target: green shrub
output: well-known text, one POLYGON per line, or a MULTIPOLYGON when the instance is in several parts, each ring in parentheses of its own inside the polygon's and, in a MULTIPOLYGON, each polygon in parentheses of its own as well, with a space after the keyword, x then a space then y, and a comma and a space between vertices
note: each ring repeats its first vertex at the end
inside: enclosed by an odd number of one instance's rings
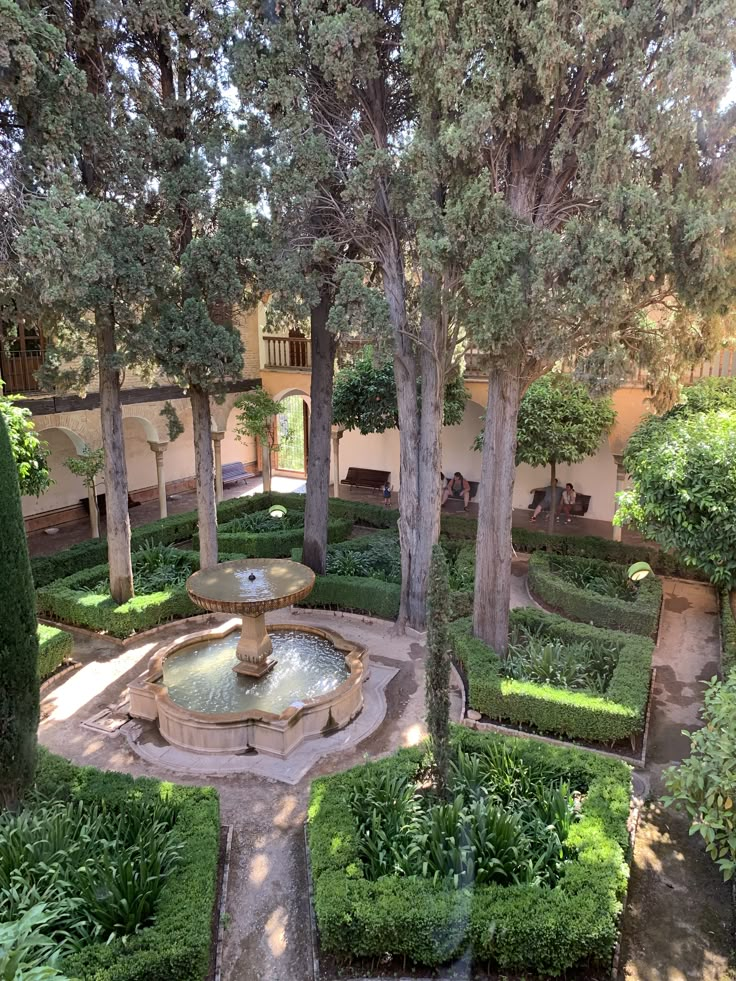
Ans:
POLYGON ((530 628, 525 625, 511 624, 507 655, 501 663, 501 671, 504 677, 583 692, 604 696, 618 659, 619 649, 616 643, 597 641, 594 645, 590 640, 564 641, 543 628, 530 628))
POLYGON ((723 589, 720 594, 720 612, 722 651, 721 662, 721 671, 724 676, 736 668, 736 621, 731 604, 729 592, 723 589))
POLYGON ((708 853, 718 866, 725 880, 731 880, 736 872, 736 703, 736 673, 732 672, 723 683, 713 678, 705 693, 705 706, 703 712, 703 727, 690 734, 691 756, 680 764, 665 771, 664 777, 669 796, 664 798, 664 803, 685 810, 691 820, 690 832, 699 834, 704 841, 708 853))
POLYGON ((636 586, 628 586, 625 566, 594 559, 569 556, 555 556, 542 552, 536 552, 531 555, 528 566, 529 586, 535 596, 567 617, 592 624, 599 627, 653 636, 657 631, 662 595, 662 584, 657 578, 649 577, 636 586), (601 589, 610 584, 611 596, 595 591, 597 587, 601 589), (631 593, 631 598, 623 598, 625 590, 631 593), (580 585, 588 579, 588 586, 580 585))
POLYGON ((362 613, 384 619, 395 620, 398 615, 400 600, 400 585, 375 579, 326 575, 316 577, 315 585, 312 591, 299 605, 305 607, 331 609, 362 613))
POLYGON ((155 922, 132 936, 112 939, 110 943, 95 943, 64 959, 62 966, 67 974, 82 981, 202 981, 207 976, 212 938, 211 923, 216 887, 220 831, 218 796, 212 788, 180 786, 147 778, 134 779, 127 775, 76 766, 41 750, 36 783, 38 796, 42 798, 103 806, 110 812, 124 813, 140 801, 163 801, 175 811, 174 834, 180 846, 180 857, 167 878, 155 912, 155 922))
POLYGON ((37 904, 29 909, 18 919, 11 923, 0 923, 0 977, 5 981, 71 981, 57 968, 60 958, 56 943, 42 931, 51 917, 42 904, 37 904))
POLYGON ((55 673, 64 661, 70 658, 73 650, 73 639, 71 634, 61 629, 45 625, 39 624, 38 628, 39 650, 39 672, 40 680, 43 681, 55 673))
MULTIPOLYGON (((227 522, 218 531, 218 542, 221 549, 239 553, 246 557, 260 558, 267 557, 282 557, 289 556, 294 548, 299 547, 303 540, 304 534, 303 527, 260 532, 252 532, 231 530, 233 523, 227 522)), ((352 528, 352 521, 347 518, 329 518, 327 527, 328 543, 340 542, 349 538, 352 528)), ((194 546, 198 548, 198 537, 194 535, 194 546)))
POLYGON ((642 730, 649 690, 653 645, 650 639, 571 622, 562 617, 531 608, 511 610, 510 625, 544 631, 550 638, 557 638, 565 644, 587 642, 592 645, 609 644, 619 649, 617 662, 604 696, 503 677, 501 660, 492 649, 473 636, 470 620, 459 620, 450 627, 454 655, 466 673, 469 706, 494 720, 533 726, 541 732, 596 742, 612 743, 629 738, 642 730))
POLYGON ((393 756, 313 783, 309 808, 308 829, 317 921, 322 949, 329 954, 354 957, 403 956, 422 966, 434 967, 459 955, 469 944, 472 957, 505 970, 559 974, 587 960, 606 962, 613 948, 627 874, 625 856, 628 848, 629 772, 623 764, 588 753, 454 729, 454 745, 470 758, 466 766, 471 775, 476 767, 472 757, 501 756, 506 746, 529 773, 582 795, 579 818, 571 823, 565 838, 570 853, 554 889, 539 883, 477 885, 471 890, 420 876, 381 875, 371 880, 363 857, 360 828, 352 812, 356 800, 369 784, 398 788, 421 779, 426 761, 423 748, 403 750, 393 756))

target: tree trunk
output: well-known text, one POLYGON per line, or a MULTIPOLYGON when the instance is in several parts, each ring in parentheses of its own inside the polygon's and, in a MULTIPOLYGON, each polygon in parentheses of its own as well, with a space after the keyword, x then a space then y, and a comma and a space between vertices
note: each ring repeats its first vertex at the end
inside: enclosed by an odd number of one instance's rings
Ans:
POLYGON ((319 303, 311 312, 311 404, 303 549, 303 562, 317 574, 324 574, 326 567, 331 438, 332 402, 334 367, 337 339, 328 329, 327 324, 331 303, 330 288, 323 287, 319 303))
POLYGON ((96 337, 99 372, 100 411, 102 442, 105 452, 105 489, 109 574, 111 595, 118 605, 124 603, 134 595, 131 553, 131 534, 128 507, 128 488, 120 391, 120 372, 115 363, 117 352, 113 318, 109 310, 99 308, 96 312, 96 337))
POLYGON ((475 589, 473 623, 474 634, 503 656, 507 653, 511 576, 512 544, 511 537, 518 413, 522 391, 519 366, 495 363, 489 375, 488 396, 479 493, 479 513, 476 546, 475 589))
POLYGON ((218 562, 217 519, 214 473, 214 461, 211 430, 211 413, 208 393, 194 385, 190 388, 193 422, 193 430, 199 535, 200 569, 206 569, 216 566, 218 562))
POLYGON ((263 492, 268 494, 271 490, 272 470, 272 448, 269 440, 261 441, 262 465, 262 476, 263 492))
POLYGON ((556 461, 552 460, 550 464, 551 478, 550 477, 551 496, 551 500, 548 519, 548 530, 551 534, 554 530, 554 526, 556 513, 556 461))
POLYGON ((97 493, 94 483, 88 486, 88 499, 90 518, 90 530, 92 539, 97 539, 100 537, 99 522, 99 510, 97 500, 97 493))

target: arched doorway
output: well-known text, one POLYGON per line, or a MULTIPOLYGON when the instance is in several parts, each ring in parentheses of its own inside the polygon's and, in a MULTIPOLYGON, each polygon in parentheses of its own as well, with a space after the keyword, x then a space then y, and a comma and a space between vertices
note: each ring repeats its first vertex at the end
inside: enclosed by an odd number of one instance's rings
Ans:
POLYGON ((277 416, 278 437, 278 451, 276 455, 276 469, 289 475, 306 476, 309 448, 309 407, 304 398, 299 394, 292 393, 280 400, 285 410, 277 416))

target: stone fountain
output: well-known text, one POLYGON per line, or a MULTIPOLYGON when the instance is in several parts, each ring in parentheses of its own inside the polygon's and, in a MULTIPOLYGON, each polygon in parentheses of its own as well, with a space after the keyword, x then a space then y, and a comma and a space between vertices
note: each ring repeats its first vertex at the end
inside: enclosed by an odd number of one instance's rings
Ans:
POLYGON ((265 626, 265 613, 297 603, 311 592, 315 581, 314 572, 303 564, 284 559, 226 561, 211 569, 196 572, 187 581, 187 591, 194 604, 208 611, 242 616, 240 638, 235 652, 238 660, 232 667, 236 672, 260 678, 274 667, 275 661, 271 659, 272 643, 265 626))
POLYGON ((255 559, 224 562, 212 569, 196 571, 187 581, 187 592, 194 603, 210 613, 230 615, 231 619, 196 629, 182 620, 182 635, 156 652, 144 676, 129 686, 131 716, 156 722, 163 737, 174 746, 201 753, 235 754, 254 750, 284 757, 306 738, 326 734, 347 725, 362 709, 364 680, 367 676, 368 654, 360 645, 353 644, 332 631, 296 623, 265 626, 266 613, 297 603, 311 593, 315 580, 314 572, 304 565, 284 559, 255 559))

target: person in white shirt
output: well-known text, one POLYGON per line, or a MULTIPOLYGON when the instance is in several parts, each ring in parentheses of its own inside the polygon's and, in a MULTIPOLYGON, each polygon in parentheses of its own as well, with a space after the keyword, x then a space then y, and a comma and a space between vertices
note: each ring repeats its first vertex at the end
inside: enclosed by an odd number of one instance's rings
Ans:
POLYGON ((562 494, 561 509, 561 513, 567 515, 566 523, 570 524, 572 520, 571 513, 576 501, 576 492, 572 483, 568 482, 562 494))

